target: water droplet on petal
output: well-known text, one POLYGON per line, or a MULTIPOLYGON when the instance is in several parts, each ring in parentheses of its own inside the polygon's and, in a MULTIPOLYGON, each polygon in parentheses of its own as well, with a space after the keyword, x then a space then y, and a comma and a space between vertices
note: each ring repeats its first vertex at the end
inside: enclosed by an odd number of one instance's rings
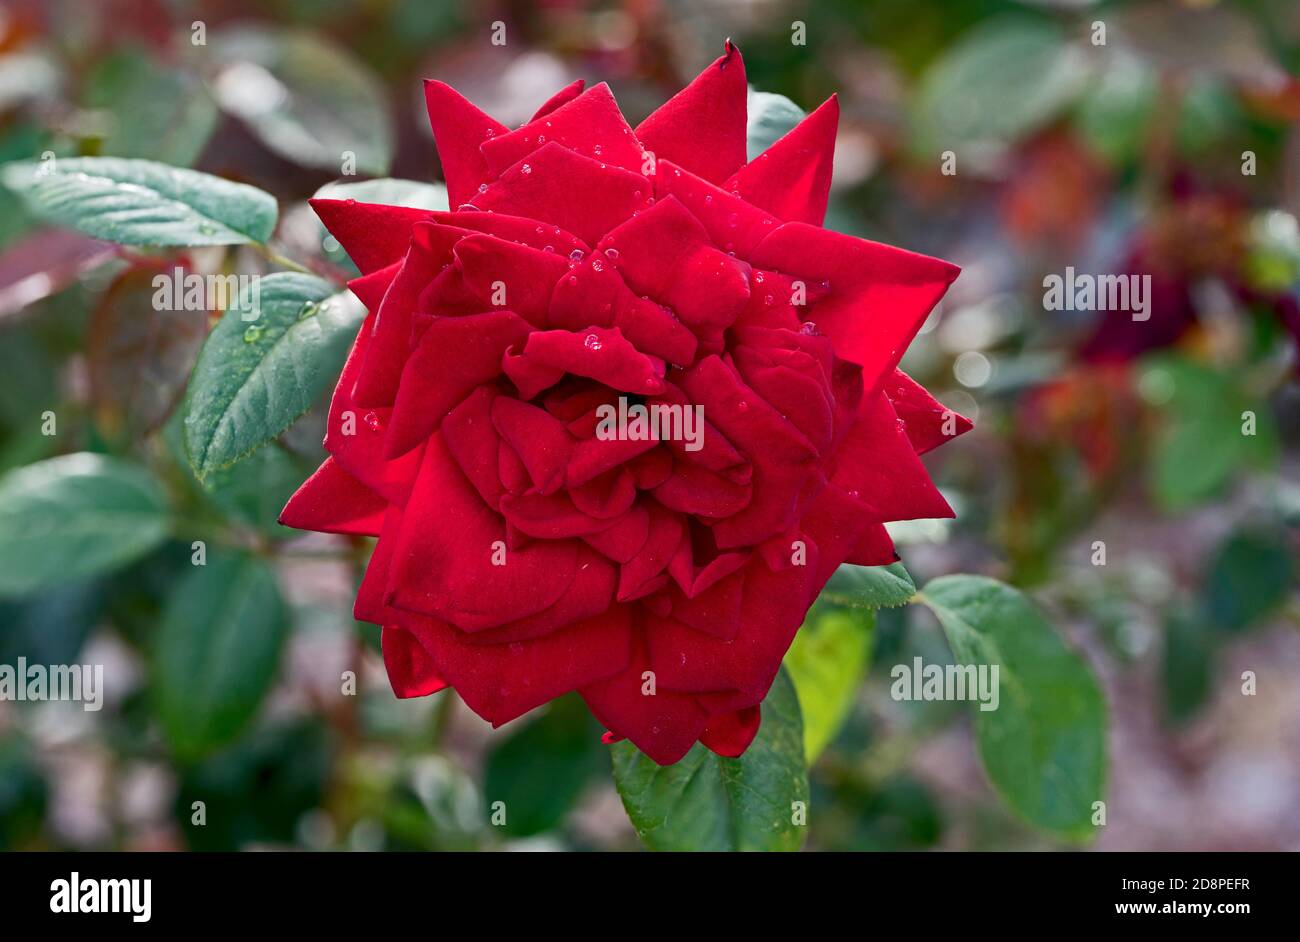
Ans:
POLYGON ((805 321, 800 328, 800 333, 809 336, 820 336, 820 331, 817 324, 812 321, 805 321))
POLYGON ((487 192, 488 186, 486 183, 481 183, 478 188, 478 192, 483 193, 487 192))
POLYGON ((363 417, 364 424, 372 431, 378 431, 382 426, 382 421, 375 411, 368 411, 363 417))
POLYGON ((251 325, 244 330, 243 337, 244 342, 249 343, 253 343, 260 339, 263 333, 263 328, 259 325, 251 325))
POLYGON ((593 351, 599 351, 603 345, 598 335, 593 333, 587 335, 584 341, 585 347, 593 351))
POLYGON ((532 172, 531 164, 526 163, 521 166, 521 173, 526 175, 532 172))

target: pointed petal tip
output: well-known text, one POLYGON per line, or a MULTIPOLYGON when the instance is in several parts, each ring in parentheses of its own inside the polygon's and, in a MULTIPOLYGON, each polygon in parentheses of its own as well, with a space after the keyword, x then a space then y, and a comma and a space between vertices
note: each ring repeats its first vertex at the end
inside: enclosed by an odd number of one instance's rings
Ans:
POLYGON ((743 66, 743 56, 739 47, 729 36, 725 41, 723 55, 714 63, 724 70, 731 62, 734 59, 743 66))
POLYGON ((530 123, 544 117, 580 95, 585 89, 585 79, 580 78, 575 80, 556 92, 541 105, 530 119, 530 123))

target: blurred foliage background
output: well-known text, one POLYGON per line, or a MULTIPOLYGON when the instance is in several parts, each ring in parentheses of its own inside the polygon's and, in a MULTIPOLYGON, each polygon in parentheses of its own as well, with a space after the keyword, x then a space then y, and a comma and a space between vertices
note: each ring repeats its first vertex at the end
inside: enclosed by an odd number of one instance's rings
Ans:
MULTIPOLYGON (((916 581, 951 571, 989 573, 1028 590, 1099 674, 1109 700, 1111 769, 1100 849, 1300 849, 1300 599, 1294 589, 1300 500, 1300 399, 1295 348, 1300 331, 1300 7, 1291 0, 1135 3, 1074 0, 656 0, 463 3, 450 0, 7 0, 0 12, 0 162, 77 155, 145 156, 251 183, 278 197, 284 251, 340 278, 349 265, 303 202, 339 174, 339 152, 354 148, 359 176, 440 179, 418 80, 439 77, 510 125, 575 77, 611 82, 633 125, 735 40, 755 89, 787 95, 807 110, 837 91, 843 108, 829 227, 955 260, 965 271, 903 362, 948 405, 976 419, 977 429, 930 462, 959 519, 906 525, 894 533, 916 581), (1043 278, 1070 265, 1079 272, 1151 274, 1151 315, 1044 310, 1043 278), (505 46, 489 41, 496 20, 507 24, 505 46), (1243 671, 1255 672, 1257 692, 1242 695, 1243 671)), ((600 729, 574 698, 494 732, 449 695, 396 701, 377 658, 378 631, 349 616, 365 542, 283 531, 273 521, 284 500, 321 458, 322 412, 313 409, 273 446, 200 486, 178 452, 175 409, 210 320, 220 312, 155 312, 149 283, 161 260, 34 224, 13 195, 0 188, 0 472, 74 450, 100 452, 149 470, 167 493, 170 539, 123 571, 0 598, 0 662, 105 664, 106 706, 0 702, 0 848, 283 848, 371 849, 632 848, 638 845, 612 788, 600 729), (487 805, 501 799, 511 808, 508 828, 489 826, 487 805), (190 566, 191 541, 205 540, 213 557, 203 570, 190 566), (238 652, 238 670, 215 669, 221 650, 238 652), (202 797, 207 824, 192 824, 192 802, 202 797), (44 413, 57 416, 58 435, 41 434, 44 413)), ((969 713, 960 704, 898 702, 889 697, 890 665, 951 658, 930 615, 910 606, 816 628, 851 635, 846 722, 812 770, 811 849, 1010 849, 1054 846, 994 801, 971 744, 969 713)), ((248 248, 187 252, 195 270, 255 271, 266 264, 248 248)))

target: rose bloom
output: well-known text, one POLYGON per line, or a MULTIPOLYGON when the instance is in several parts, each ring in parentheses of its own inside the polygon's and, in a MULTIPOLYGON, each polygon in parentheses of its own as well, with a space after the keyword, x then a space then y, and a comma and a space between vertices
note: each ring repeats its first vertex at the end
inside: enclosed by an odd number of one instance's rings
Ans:
POLYGON ((370 310, 332 397, 325 446, 331 456, 289 501, 280 520, 289 527, 379 537, 356 600, 355 617, 382 626, 383 658, 396 695, 415 698, 452 686, 476 713, 498 726, 575 689, 614 739, 627 738, 661 765, 678 761, 698 740, 721 755, 741 755, 757 733, 762 702, 810 605, 837 565, 884 565, 897 559, 884 522, 953 515, 917 456, 969 427, 896 367, 903 351, 959 270, 945 262, 823 229, 839 108, 833 97, 755 160, 746 163, 746 77, 740 53, 729 44, 725 54, 635 129, 628 125, 606 85, 560 91, 524 126, 510 131, 442 83, 426 83, 427 101, 453 212, 329 200, 313 200, 315 211, 364 273, 349 285, 370 310), (697 443, 596 435, 601 414, 624 397, 628 405, 702 407, 702 438, 697 443))

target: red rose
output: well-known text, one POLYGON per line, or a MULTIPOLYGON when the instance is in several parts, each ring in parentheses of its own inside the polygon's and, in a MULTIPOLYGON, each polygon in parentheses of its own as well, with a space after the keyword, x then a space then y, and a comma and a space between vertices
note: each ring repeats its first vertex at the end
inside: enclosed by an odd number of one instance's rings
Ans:
POLYGON ((739 52, 728 51, 636 129, 628 126, 607 87, 568 86, 521 128, 510 131, 440 82, 425 85, 430 114, 454 212, 440 212, 330 200, 314 201, 317 213, 364 273, 350 285, 370 310, 333 396, 325 445, 331 456, 294 496, 280 519, 291 527, 380 537, 357 598, 356 616, 383 626, 383 658, 398 697, 422 696, 451 685, 478 714, 499 725, 576 688, 601 722, 663 765, 677 760, 698 740, 725 756, 743 753, 757 731, 760 705, 808 608, 839 563, 887 564, 896 558, 883 521, 952 515, 917 456, 968 427, 896 368, 902 351, 958 271, 948 263, 822 229, 838 116, 833 97, 755 161, 746 164, 746 79, 739 52), (621 398, 629 406, 703 407, 700 442, 611 439, 596 427, 621 398))

